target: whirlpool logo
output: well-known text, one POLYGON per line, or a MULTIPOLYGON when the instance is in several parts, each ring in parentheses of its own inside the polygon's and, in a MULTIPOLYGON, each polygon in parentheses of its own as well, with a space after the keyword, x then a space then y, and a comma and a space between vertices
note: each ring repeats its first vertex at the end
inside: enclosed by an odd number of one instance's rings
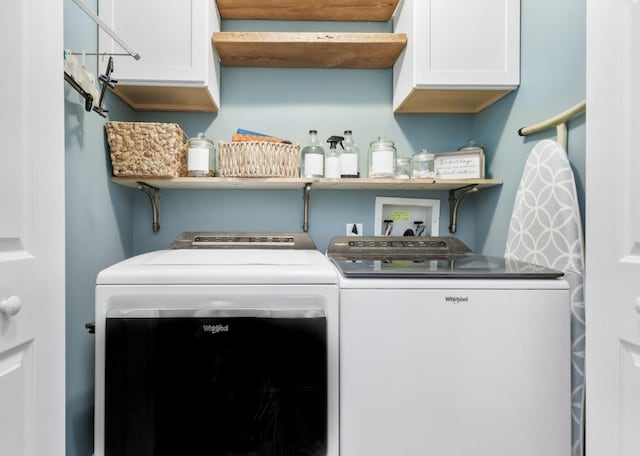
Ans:
POLYGON ((206 334, 207 333, 215 334, 223 332, 228 332, 229 330, 229 325, 220 325, 222 324, 214 325, 210 325, 204 324, 203 326, 203 330, 206 334))
POLYGON ((469 297, 467 296, 445 296, 445 302, 454 304, 465 303, 469 301, 469 297))

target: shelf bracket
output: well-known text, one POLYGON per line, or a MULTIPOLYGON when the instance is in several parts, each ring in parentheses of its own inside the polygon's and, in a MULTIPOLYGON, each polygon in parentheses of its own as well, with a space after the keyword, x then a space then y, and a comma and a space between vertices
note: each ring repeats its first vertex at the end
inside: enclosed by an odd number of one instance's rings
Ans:
POLYGON ((147 184, 143 182, 137 182, 137 188, 146 194, 149 198, 152 208, 153 230, 154 233, 159 231, 160 227, 159 220, 160 196, 160 189, 156 187, 147 184))
POLYGON ((312 183, 306 183, 303 188, 303 232, 308 232, 309 228, 308 218, 309 216, 309 202, 312 183))
POLYGON ((453 234, 457 231, 457 215, 458 209, 462 199, 468 195, 474 193, 478 191, 478 186, 474 184, 455 190, 450 190, 448 199, 449 203, 449 232, 453 234), (456 191, 460 192, 456 197, 456 191))

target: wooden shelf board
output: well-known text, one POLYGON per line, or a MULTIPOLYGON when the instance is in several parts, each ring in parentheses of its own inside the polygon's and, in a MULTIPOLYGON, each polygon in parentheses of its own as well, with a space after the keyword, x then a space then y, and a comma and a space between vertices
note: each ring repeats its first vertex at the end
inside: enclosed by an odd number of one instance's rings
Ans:
POLYGON ((330 21, 386 21, 390 20, 398 4, 398 0, 308 0, 303 2, 299 0, 216 0, 221 19, 255 19, 278 20, 307 20, 330 21))
POLYGON ((394 111, 396 113, 462 113, 473 114, 477 113, 512 91, 513 89, 425 89, 417 88, 412 91, 394 111))
POLYGON ((223 65, 230 67, 269 67, 292 68, 345 68, 374 69, 391 68, 406 45, 407 39, 406 34, 382 33, 299 33, 277 32, 215 32, 211 39, 223 65))
POLYGON ((293 178, 231 178, 209 177, 189 177, 167 178, 131 177, 111 177, 115 183, 131 187, 136 187, 138 182, 143 182, 149 185, 163 189, 302 189, 309 179, 293 178))
POLYGON ((306 183, 312 183, 312 189, 340 190, 418 190, 439 191, 456 190, 471 185, 477 185, 480 189, 501 185, 502 181, 498 179, 470 179, 448 180, 420 179, 336 179, 278 178, 252 178, 190 177, 166 178, 127 177, 112 177, 113 182, 122 185, 135 188, 138 181, 162 189, 298 189, 302 190, 306 183))
POLYGON ((133 109, 137 111, 167 111, 190 112, 217 112, 218 108, 206 87, 145 86, 139 85, 117 84, 112 91, 133 109))
POLYGON ((364 179, 316 179, 312 185, 312 189, 347 190, 417 190, 440 191, 456 190, 471 185, 478 185, 479 189, 503 184, 501 180, 493 179, 465 179, 447 180, 425 179, 368 179, 364 179))

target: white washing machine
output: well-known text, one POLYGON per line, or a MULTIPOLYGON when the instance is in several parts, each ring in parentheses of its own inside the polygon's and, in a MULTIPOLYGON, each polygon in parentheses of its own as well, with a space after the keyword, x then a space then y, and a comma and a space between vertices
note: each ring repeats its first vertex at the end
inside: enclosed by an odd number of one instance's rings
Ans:
POLYGON ((297 233, 266 234, 262 233, 184 233, 169 249, 140 255, 105 269, 97 277, 96 308, 95 456, 230 455, 338 455, 338 293, 336 273, 325 256, 318 252, 308 236, 297 233))
POLYGON ((327 254, 340 273, 340 416, 341 456, 566 456, 571 454, 570 317, 568 285, 556 271, 518 262, 473 255, 464 245, 451 238, 365 237, 332 238, 327 254))

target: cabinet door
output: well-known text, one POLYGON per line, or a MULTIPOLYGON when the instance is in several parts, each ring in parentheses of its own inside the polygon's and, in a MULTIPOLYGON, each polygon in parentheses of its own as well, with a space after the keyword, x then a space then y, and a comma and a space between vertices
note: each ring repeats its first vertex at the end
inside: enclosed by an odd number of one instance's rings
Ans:
MULTIPOLYGON (((142 58, 137 61, 128 56, 114 57, 114 78, 125 84, 129 84, 144 81, 152 85, 206 85, 208 77, 207 73, 208 57, 213 52, 211 48, 210 17, 213 17, 214 29, 220 28, 215 13, 210 15, 210 10, 216 10, 209 0, 139 0, 135 1, 121 0, 101 0, 99 11, 100 18, 118 33, 142 58)), ((99 44, 100 52, 115 53, 122 53, 120 46, 101 30, 99 44)))
MULTIPOLYGON (((137 61, 129 56, 115 56, 113 77, 119 82, 114 92, 135 110, 213 112, 217 111, 220 104, 219 83, 219 64, 212 47, 211 36, 214 31, 219 31, 220 21, 215 4, 209 0, 138 0, 134 1, 118 0, 100 0, 100 15, 142 58, 137 61)), ((104 31, 100 31, 100 51, 108 53, 122 53, 122 49, 104 31)), ((107 59, 102 59, 101 69, 104 74, 107 59)))
POLYGON ((466 0, 424 0, 415 2, 414 27, 416 85, 434 85, 469 87, 486 86, 490 87, 513 88, 519 84, 520 0, 485 0, 481 2, 466 0))
POLYGON ((500 98, 519 85, 520 49, 520 0, 485 0, 478 2, 471 0, 404 0, 394 17, 394 28, 396 32, 406 33, 409 37, 406 49, 394 66, 394 112, 399 113, 477 113, 500 98))

